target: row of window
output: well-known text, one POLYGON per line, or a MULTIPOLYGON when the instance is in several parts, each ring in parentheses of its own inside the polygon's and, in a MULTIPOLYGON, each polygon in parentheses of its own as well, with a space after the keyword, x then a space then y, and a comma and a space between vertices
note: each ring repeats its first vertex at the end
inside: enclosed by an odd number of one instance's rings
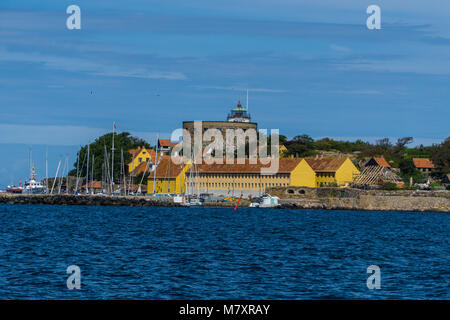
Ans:
POLYGON ((207 178, 216 179, 261 179, 262 176, 264 179, 274 179, 272 180, 281 179, 285 179, 289 177, 289 174, 285 174, 269 175, 261 176, 260 174, 201 174, 201 178, 204 178, 209 179, 207 178))
POLYGON ((335 177, 335 173, 317 173, 317 177, 335 177))
POLYGON ((213 188, 234 189, 238 189, 242 188, 246 189, 248 188, 252 189, 259 188, 273 187, 280 186, 288 186, 288 183, 284 182, 285 183, 247 183, 249 182, 243 183, 230 183, 224 182, 210 183, 200 182, 199 184, 200 188, 210 188, 215 189, 213 188))

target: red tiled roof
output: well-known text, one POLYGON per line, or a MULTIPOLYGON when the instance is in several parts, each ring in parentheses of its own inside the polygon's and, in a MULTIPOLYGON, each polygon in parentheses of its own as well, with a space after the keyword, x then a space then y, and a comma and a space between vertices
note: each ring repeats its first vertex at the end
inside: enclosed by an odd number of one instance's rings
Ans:
POLYGON ((173 143, 169 140, 171 139, 159 139, 158 142, 159 145, 163 147, 168 147, 172 148, 177 145, 177 143, 173 143))
POLYGON ((434 165, 430 159, 426 158, 413 158, 413 162, 415 166, 415 167, 420 168, 434 168, 434 165))
POLYGON ((144 172, 145 170, 148 173, 150 169, 148 168, 147 167, 147 162, 142 162, 130 173, 134 176, 136 176, 144 172))
MULTIPOLYGON (((199 172, 210 173, 260 173, 262 168, 269 168, 271 164, 262 164, 259 159, 256 164, 250 164, 249 159, 245 159, 245 164, 237 164, 236 158, 233 164, 226 164, 224 158, 224 164, 202 164, 198 166, 199 172)), ((299 164, 302 159, 300 158, 296 158, 292 159, 279 159, 279 168, 278 173, 289 173, 299 164)))
POLYGON ((334 172, 338 170, 345 161, 348 158, 324 158, 320 159, 310 158, 305 158, 306 162, 310 165, 313 170, 317 172, 334 172))
MULTIPOLYGON (((181 172, 184 167, 184 165, 176 164, 173 163, 171 157, 169 156, 163 156, 160 163, 157 165, 156 172, 156 178, 176 178, 181 172)), ((153 178, 154 174, 152 171, 149 177, 153 178)))
MULTIPOLYGON (((89 182, 88 184, 88 188, 99 189, 103 188, 102 187, 102 185, 101 181, 92 181, 94 182, 89 182)), ((81 187, 85 189, 86 189, 86 184, 81 187)))
POLYGON ((391 167, 387 161, 386 161, 384 157, 377 158, 375 157, 373 158, 379 166, 390 168, 391 167))

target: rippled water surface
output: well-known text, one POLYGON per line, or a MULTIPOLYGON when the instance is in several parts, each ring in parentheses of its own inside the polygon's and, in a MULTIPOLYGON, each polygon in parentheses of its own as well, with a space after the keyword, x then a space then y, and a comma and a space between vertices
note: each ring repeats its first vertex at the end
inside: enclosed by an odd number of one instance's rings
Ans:
POLYGON ((204 208, 118 207, 0 205, 0 299, 317 299, 423 299, 449 299, 450 253, 448 238, 450 234, 450 215, 443 213, 419 213, 256 209, 204 208), (365 272, 369 265, 378 265, 381 269, 381 290, 369 290, 365 284, 369 275, 365 272), (70 265, 78 265, 81 269, 81 290, 68 290, 66 268, 70 265))

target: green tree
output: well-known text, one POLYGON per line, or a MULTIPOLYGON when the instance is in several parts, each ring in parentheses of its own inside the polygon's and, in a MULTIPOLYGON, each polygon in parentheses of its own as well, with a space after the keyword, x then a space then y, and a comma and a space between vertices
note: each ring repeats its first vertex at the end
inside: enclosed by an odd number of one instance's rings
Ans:
POLYGON ((436 175, 442 178, 447 174, 450 173, 450 137, 448 137, 444 142, 439 145, 435 146, 435 148, 434 152, 432 156, 432 160, 435 166, 435 171, 436 175))
POLYGON ((299 135, 294 137, 291 141, 286 141, 285 145, 288 150, 288 154, 303 157, 311 156, 315 154, 315 150, 314 141, 309 135, 305 134, 301 135, 299 135))
MULTIPOLYGON (((94 166, 93 175, 94 180, 101 180, 102 176, 106 177, 107 173, 111 174, 111 163, 112 133, 108 133, 98 138, 90 144, 89 175, 91 177, 92 165, 94 166), (107 155, 107 161, 105 161, 105 148, 107 155), (108 170, 104 169, 109 166, 108 170)), ((137 148, 141 146, 148 148, 150 148, 150 144, 141 139, 132 136, 127 131, 114 135, 114 181, 120 181, 121 165, 121 153, 123 149, 125 168, 127 171, 127 163, 131 162, 132 157, 128 152, 128 150, 137 148)), ((88 145, 84 146, 78 151, 80 176, 86 177, 87 157, 88 145)), ((77 162, 74 163, 74 169, 68 174, 75 176, 77 171, 77 162)))

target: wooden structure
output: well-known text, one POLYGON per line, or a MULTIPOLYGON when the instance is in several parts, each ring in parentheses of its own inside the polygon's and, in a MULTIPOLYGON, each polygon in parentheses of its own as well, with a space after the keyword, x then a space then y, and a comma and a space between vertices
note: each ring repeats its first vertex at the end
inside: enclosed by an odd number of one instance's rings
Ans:
POLYGON ((400 177, 399 177, 387 167, 381 166, 372 165, 366 167, 361 171, 360 175, 356 177, 353 184, 357 186, 374 186, 381 185, 385 183, 394 183, 398 185, 402 185, 403 183, 400 177))

